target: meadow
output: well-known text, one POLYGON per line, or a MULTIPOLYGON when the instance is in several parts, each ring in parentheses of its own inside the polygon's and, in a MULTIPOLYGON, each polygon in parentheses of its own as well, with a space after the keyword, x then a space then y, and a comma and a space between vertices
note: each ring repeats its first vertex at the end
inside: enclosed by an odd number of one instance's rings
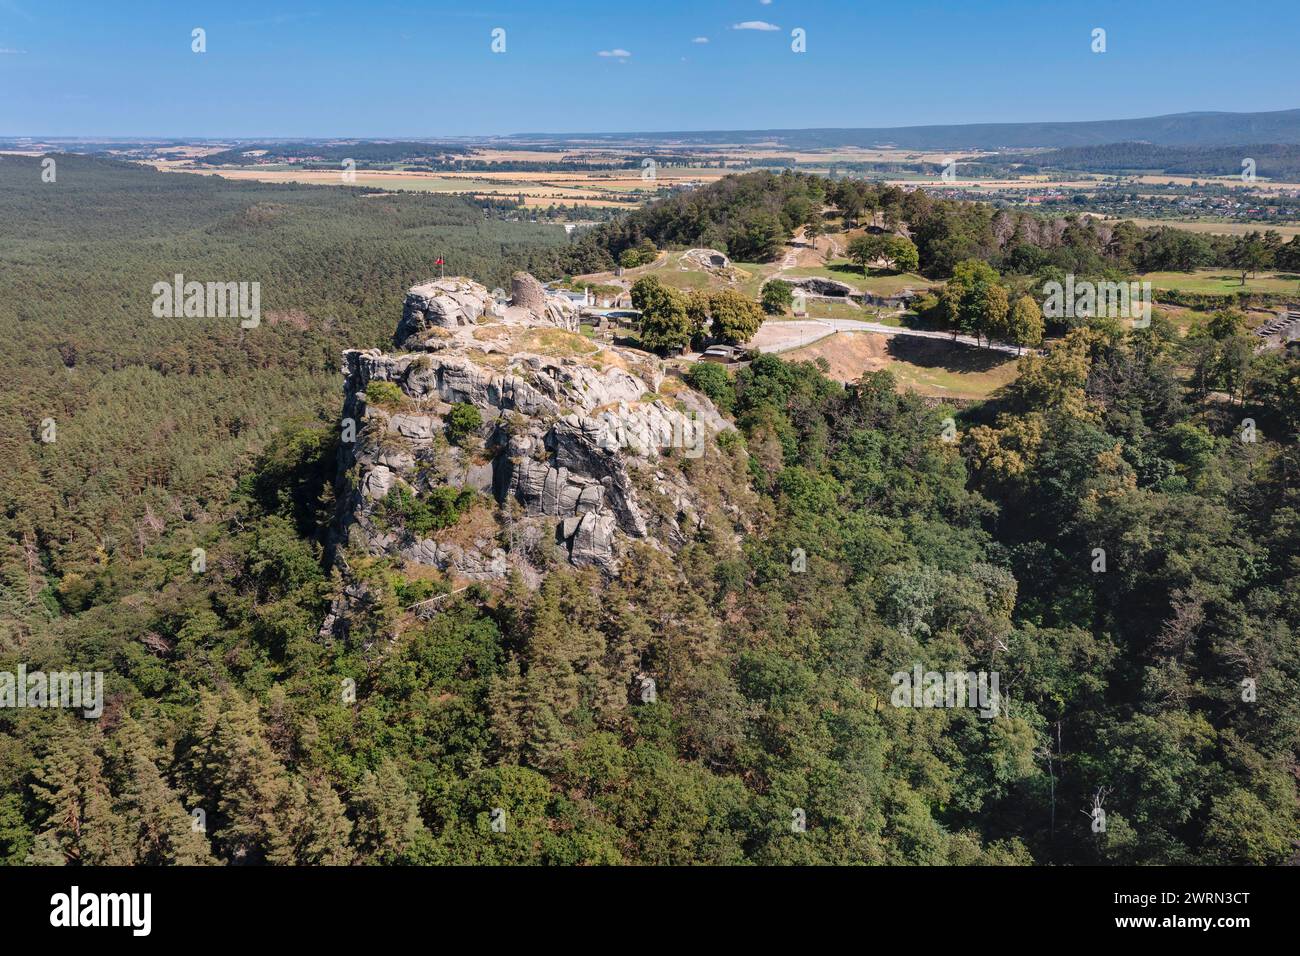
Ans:
POLYGON ((1186 292, 1220 294, 1227 295, 1244 291, 1266 293, 1293 293, 1300 299, 1300 274, 1285 272, 1260 272, 1247 277, 1244 286, 1241 281, 1241 275, 1222 268, 1213 268, 1186 272, 1168 271, 1147 273, 1139 276, 1140 281, 1151 281, 1153 290, 1176 290, 1186 292))
POLYGON ((781 354, 786 361, 823 361, 827 377, 848 383, 856 381, 864 374, 885 369, 893 374, 899 390, 929 397, 963 400, 986 399, 1017 378, 1017 358, 1002 353, 944 341, 903 335, 891 336, 870 332, 841 331, 801 348, 781 354))

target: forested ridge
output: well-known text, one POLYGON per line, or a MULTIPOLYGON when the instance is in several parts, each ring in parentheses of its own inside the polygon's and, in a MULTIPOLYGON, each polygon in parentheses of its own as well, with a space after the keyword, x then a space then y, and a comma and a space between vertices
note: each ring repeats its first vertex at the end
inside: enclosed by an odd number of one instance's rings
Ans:
POLYGON ((436 273, 438 257, 490 284, 503 284, 516 267, 554 276, 568 247, 561 229, 488 220, 483 210, 461 200, 427 195, 393 196, 359 190, 232 182, 186 174, 169 174, 115 161, 59 156, 56 183, 43 183, 38 159, 0 156, 0 258, 0 325, 6 344, 0 363, 7 385, 0 443, 9 465, 2 480, 12 540, 31 539, 58 573, 103 551, 140 550, 140 516, 151 511, 157 521, 203 509, 226 496, 238 465, 287 420, 336 418, 341 350, 386 344, 407 287, 436 273), (249 330, 228 319, 154 319, 152 286, 179 273, 188 280, 260 282, 262 326, 249 330), (47 445, 35 440, 46 417, 58 424, 58 441, 47 445))
POLYGON ((960 262, 975 259, 987 262, 1027 290, 1072 272, 1078 278, 1126 280, 1134 273, 1206 267, 1300 269, 1300 236, 1286 240, 1273 229, 1237 236, 1201 233, 1167 226, 1141 227, 1130 221, 1102 221, 1086 215, 1046 216, 1021 209, 936 197, 924 191, 846 178, 833 179, 787 170, 779 174, 762 171, 729 176, 698 189, 680 192, 586 232, 575 243, 570 264, 575 271, 609 270, 624 252, 640 248, 710 246, 741 262, 768 262, 779 258, 790 235, 802 226, 825 230, 825 209, 840 218, 835 225, 886 233, 904 231, 917 248, 919 273, 931 279, 949 279, 960 262))
POLYGON ((1000 155, 996 162, 1023 165, 1026 173, 1042 168, 1114 172, 1141 170, 1154 170, 1174 174, 1218 176, 1240 176, 1244 159, 1255 160, 1254 172, 1261 176, 1285 180, 1300 174, 1300 145, 1266 144, 1219 146, 1162 146, 1140 142, 1120 142, 1101 145, 1068 147, 1035 153, 1000 155))
POLYGON ((518 268, 559 276, 646 238, 694 245, 696 227, 670 224, 688 206, 744 239, 751 224, 795 226, 823 195, 909 227, 926 267, 943 276, 975 257, 1014 277, 1075 265, 1114 270, 1131 252, 1079 224, 1075 238, 1021 228, 977 207, 752 174, 713 193, 672 199, 569 243, 559 229, 493 221, 462 200, 211 180, 61 156, 57 184, 40 183, 38 160, 0 159, 0 328, 5 336, 0 668, 104 670, 107 704, 98 721, 49 710, 0 710, 0 860, 18 863, 404 863, 884 864, 1285 863, 1296 853, 1300 572, 1300 366, 1285 354, 1251 357, 1240 316, 1225 311, 1185 338, 1159 315, 1146 330, 1084 321, 1040 355, 1025 355, 1017 383, 994 401, 961 410, 899 393, 887 371, 842 387, 811 366, 764 356, 729 377, 718 368, 690 379, 738 424, 700 459, 673 458, 710 506, 679 555, 637 545, 615 578, 554 564, 534 591, 519 580, 462 590, 389 560, 352 558, 376 597, 343 640, 322 639, 319 626, 342 582, 324 559, 336 464, 340 349, 386 343, 410 283, 436 272, 435 257, 491 286, 518 268), (148 289, 170 275, 263 282, 263 322, 153 319, 148 289), (969 708, 894 707, 892 674, 933 671, 999 671, 1007 702, 992 720, 969 708), (656 675, 653 700, 631 693, 639 669, 656 675), (407 609, 432 594, 445 594, 431 615, 407 609), (1098 799, 1107 811, 1104 833, 1089 826, 1098 799), (40 441, 42 419, 58 423, 57 441, 40 441), (191 570, 192 548, 206 549, 206 570, 191 570))
MULTIPOLYGON (((1256 112, 1189 112, 1131 119, 1072 122, 989 123, 874 128, 816 128, 748 130, 699 130, 584 134, 583 141, 614 140, 624 143, 630 138, 643 143, 702 144, 731 143, 770 144, 774 142, 794 149, 833 149, 849 146, 915 149, 1028 149, 1136 141, 1165 145, 1228 145, 1246 142, 1300 143, 1300 109, 1256 112)), ((569 134, 518 134, 530 141, 568 141, 569 134)))

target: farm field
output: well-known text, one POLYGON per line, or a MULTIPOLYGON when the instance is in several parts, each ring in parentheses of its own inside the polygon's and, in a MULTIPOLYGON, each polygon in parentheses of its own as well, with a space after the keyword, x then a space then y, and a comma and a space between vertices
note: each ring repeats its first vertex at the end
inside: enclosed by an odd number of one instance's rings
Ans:
POLYGON ((1073 188, 1082 189, 1096 187, 1100 177, 1069 179, 1054 178, 1047 174, 1028 175, 1014 179, 963 177, 959 164, 956 178, 952 182, 931 177, 897 178, 883 180, 890 185, 921 187, 943 190, 957 189, 968 190, 984 189, 1037 191, 1053 188, 1073 188))
MULTIPOLYGON (((217 175, 228 179, 332 185, 355 185, 388 190, 470 194, 479 197, 523 198, 525 206, 546 206, 557 203, 579 203, 595 206, 631 208, 654 198, 660 188, 689 183, 711 182, 733 170, 684 166, 658 166, 654 180, 643 179, 640 170, 542 171, 477 171, 467 172, 369 168, 358 169, 352 182, 345 184, 339 171, 324 169, 302 169, 290 164, 243 167, 205 167, 165 161, 152 164, 165 171, 217 175)), ((536 153, 512 154, 506 151, 474 158, 490 161, 556 161, 560 154, 536 153)), ((607 162, 619 156, 603 155, 590 157, 593 163, 607 162)))
POLYGON ((630 185, 623 185, 621 190, 603 187, 599 189, 557 184, 550 180, 519 178, 536 174, 468 174, 370 170, 358 171, 352 183, 344 183, 339 172, 323 170, 283 169, 228 169, 216 170, 169 167, 171 171, 214 175, 229 179, 282 183, 289 182, 322 185, 355 185, 394 191, 416 191, 446 193, 465 193, 480 197, 523 197, 527 206, 546 206, 555 203, 580 203, 593 206, 614 206, 630 208, 640 199, 650 199, 654 190, 641 190, 644 196, 637 196, 630 185), (627 199, 610 195, 621 191, 627 194, 627 199))
MULTIPOLYGON (((1222 176, 1194 176, 1179 174, 1143 174, 1124 178, 1129 181, 1145 184, 1190 186, 1194 184, 1216 184, 1234 188, 1242 185, 1240 175, 1222 176)), ((1261 195, 1275 195, 1291 190, 1300 189, 1300 183, 1259 178, 1253 184, 1253 191, 1261 195)))
MULTIPOLYGON (((871 148, 798 149, 772 144, 709 144, 644 146, 633 141, 619 144, 574 141, 559 149, 524 143, 509 149, 489 141, 476 145, 467 157, 475 162, 584 164, 592 167, 561 170, 424 170, 370 165, 357 170, 354 184, 383 190, 461 193, 478 198, 521 199, 525 207, 542 208, 560 203, 629 210, 652 200, 662 188, 706 185, 722 177, 769 164, 827 175, 835 164, 898 163, 944 164, 958 157, 974 163, 997 155, 973 150, 942 151, 871 148), (657 162, 654 180, 643 180, 641 168, 603 169, 596 167, 640 158, 653 153, 657 162)), ((1055 170, 1008 179, 965 176, 959 166, 957 179, 948 183, 931 173, 885 173, 880 181, 899 187, 931 189, 942 195, 957 189, 965 198, 1009 199, 1015 203, 1044 191, 1063 190, 1094 191, 1098 186, 1123 180, 1134 184, 1233 183, 1237 180, 1152 173, 1122 177, 1055 170)), ((172 148, 150 160, 155 167, 169 171, 220 175, 229 179, 345 185, 337 172, 327 169, 302 169, 291 163, 213 168, 194 164, 196 159, 221 147, 191 146, 172 148)), ((1169 225, 1200 232, 1237 235, 1257 229, 1274 228, 1286 238, 1300 234, 1300 223, 1275 224, 1198 219, 1172 220, 1134 219, 1139 225, 1169 225)), ((1276 195, 1295 188, 1295 184, 1262 181, 1254 187, 1259 196, 1276 195)), ((800 255, 799 266, 809 265, 800 255)))
MULTIPOLYGON (((1139 226, 1145 227, 1158 226, 1168 226, 1195 232, 1226 235, 1243 235, 1252 232, 1263 232, 1270 229, 1287 239, 1300 233, 1300 223, 1280 223, 1211 221, 1200 219, 1165 219, 1133 218, 1128 220, 1139 226)), ((1105 221, 1116 222, 1121 221, 1120 217, 1104 217, 1105 221)))

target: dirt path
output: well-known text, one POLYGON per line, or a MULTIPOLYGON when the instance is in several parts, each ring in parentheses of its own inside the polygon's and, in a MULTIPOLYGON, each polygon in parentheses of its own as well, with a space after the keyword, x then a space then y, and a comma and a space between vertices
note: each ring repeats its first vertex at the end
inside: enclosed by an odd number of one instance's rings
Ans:
POLYGON ((789 243, 784 247, 785 251, 782 259, 771 277, 775 278, 783 276, 788 270, 801 267, 819 267, 825 264, 824 251, 817 249, 817 241, 822 241, 829 246, 833 256, 842 256, 843 252, 835 239, 829 236, 822 236, 810 243, 807 239, 805 227, 800 227, 793 235, 789 243))

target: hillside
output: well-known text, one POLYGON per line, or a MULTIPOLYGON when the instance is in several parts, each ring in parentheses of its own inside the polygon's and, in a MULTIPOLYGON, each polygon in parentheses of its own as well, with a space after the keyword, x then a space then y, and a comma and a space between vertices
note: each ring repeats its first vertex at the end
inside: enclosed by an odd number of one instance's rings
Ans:
POLYGON ((893 146, 912 149, 993 149, 1079 146, 1134 141, 1163 145, 1228 145, 1246 143, 1300 144, 1300 109, 1265 112, 1193 112, 1143 118, 1070 122, 1036 122, 913 126, 909 127, 731 130, 558 134, 519 134, 519 138, 539 141, 632 140, 648 143, 676 142, 685 144, 773 142, 793 148, 828 148, 840 146, 893 146))
MULTIPOLYGON (((0 671, 73 668, 105 677, 100 719, 30 707, 0 708, 0 859, 9 864, 1021 865, 1284 864, 1300 840, 1296 787, 1300 613, 1299 356, 1281 347, 1265 350, 1231 309, 1203 315, 1184 336, 1159 314, 1145 329, 1107 320, 1061 323, 1043 354, 1025 354, 993 400, 947 404, 900 389, 893 374, 761 355, 737 369, 698 362, 678 376, 653 354, 586 336, 570 302, 536 282, 610 257, 650 224, 664 238, 761 219, 768 237, 823 188, 810 177, 738 177, 700 200, 675 234, 676 199, 569 242, 560 229, 492 220, 468 201, 230 182, 61 157, 57 184, 40 184, 37 159, 0 161, 0 332, 6 335, 0 671), (261 282, 263 321, 156 315, 152 288, 175 275, 261 282)), ((1168 257, 1169 234, 1029 217, 913 192, 842 183, 822 194, 842 218, 870 217, 914 236, 922 273, 944 279, 952 318, 988 335, 993 306, 1067 268, 1094 275, 1168 257)), ((923 369, 933 356, 917 349, 902 357, 923 369)))
POLYGON ((1254 145, 1212 146, 1163 145, 1137 142, 1122 142, 1100 145, 1070 147, 1020 155, 1012 154, 998 157, 999 162, 1023 164, 1032 169, 1050 168, 1108 172, 1133 171, 1159 171, 1172 174, 1240 177, 1243 170, 1243 159, 1248 158, 1255 160, 1254 174, 1263 177, 1288 180, 1300 179, 1300 146, 1258 143, 1254 145))
POLYGON ((6 383, 0 439, 9 466, 0 478, 0 495, 12 505, 2 520, 10 543, 30 537, 61 574, 126 549, 137 552, 158 534, 144 529, 146 513, 166 526, 179 517, 219 506, 242 466, 288 422, 333 416, 339 352, 347 345, 379 344, 391 334, 390 316, 401 307, 401 290, 428 272, 436 256, 499 284, 518 266, 553 277, 567 242, 561 229, 485 221, 483 211, 461 200, 421 196, 368 196, 362 191, 225 182, 211 177, 168 175, 130 164, 60 155, 55 183, 42 183, 38 158, 0 157, 0 218, 10 226, 0 234, 0 333, 8 343, 0 360, 6 383), (262 322, 255 330, 221 319, 157 320, 151 313, 154 284, 179 273, 192 280, 260 282, 262 322), (38 423, 48 417, 58 423, 58 442, 32 444, 38 423))

